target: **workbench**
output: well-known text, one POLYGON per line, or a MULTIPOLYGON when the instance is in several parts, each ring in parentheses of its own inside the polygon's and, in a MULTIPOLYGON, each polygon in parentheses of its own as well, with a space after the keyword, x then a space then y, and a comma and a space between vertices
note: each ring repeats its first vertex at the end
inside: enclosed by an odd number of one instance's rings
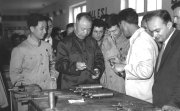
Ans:
MULTIPOLYGON (((68 90, 54 91, 55 95, 57 96, 55 104, 55 110, 53 111, 160 111, 160 109, 159 108, 155 108, 152 104, 126 95, 113 91, 103 88, 101 89, 94 89, 97 90, 101 90, 101 92, 107 91, 109 92, 113 92, 113 96, 107 97, 99 97, 93 98, 85 97, 78 93, 74 93, 73 91, 68 90), (76 100, 72 104, 70 101, 76 100)), ((44 97, 41 98, 29 100, 29 111, 49 111, 49 105, 48 98, 44 97)))

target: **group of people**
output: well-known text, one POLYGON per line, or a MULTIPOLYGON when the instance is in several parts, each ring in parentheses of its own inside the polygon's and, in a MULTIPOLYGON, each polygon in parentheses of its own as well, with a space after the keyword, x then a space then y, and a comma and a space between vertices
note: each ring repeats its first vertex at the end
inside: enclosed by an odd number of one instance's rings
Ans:
POLYGON ((93 20, 89 13, 79 13, 76 18, 76 23, 73 24, 73 31, 57 42, 55 47, 54 47, 50 38, 53 26, 51 18, 47 23, 47 19, 43 16, 39 14, 31 14, 28 18, 27 24, 30 31, 28 38, 19 45, 13 49, 11 56, 10 69, 10 78, 14 86, 33 84, 37 84, 43 89, 70 89, 82 84, 101 84, 106 88, 152 103, 158 107, 162 107, 162 110, 167 111, 178 111, 180 107, 180 72, 179 68, 180 62, 180 40, 179 36, 180 32, 179 30, 180 22, 179 18, 180 16, 180 2, 178 2, 172 6, 174 17, 174 22, 172 21, 169 13, 165 10, 160 10, 149 12, 143 17, 141 27, 138 26, 138 15, 134 9, 128 8, 122 10, 117 14, 110 14, 104 19, 95 19, 93 20), (47 31, 48 32, 45 39, 43 39, 47 31), (174 28, 174 23, 176 24, 174 28))

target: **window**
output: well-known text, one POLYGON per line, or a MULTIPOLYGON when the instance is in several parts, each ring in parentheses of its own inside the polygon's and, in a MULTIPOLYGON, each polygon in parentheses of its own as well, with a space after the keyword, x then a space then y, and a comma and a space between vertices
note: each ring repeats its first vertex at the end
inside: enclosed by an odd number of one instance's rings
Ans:
POLYGON ((157 10, 162 8, 162 0, 121 0, 121 10, 125 8, 123 7, 127 8, 127 7, 135 9, 139 16, 139 25, 140 25, 142 18, 145 13, 149 11, 157 10))
POLYGON ((163 8, 162 7, 162 0, 147 0, 147 11, 151 11, 155 10, 163 8))
POLYGON ((141 13, 144 12, 144 0, 133 0, 129 1, 129 5, 128 3, 129 8, 137 9, 136 10, 137 13, 141 13))
POLYGON ((76 17, 79 13, 84 12, 86 12, 86 2, 84 1, 85 2, 81 2, 77 4, 70 6, 69 11, 69 23, 74 23, 76 21, 76 17))

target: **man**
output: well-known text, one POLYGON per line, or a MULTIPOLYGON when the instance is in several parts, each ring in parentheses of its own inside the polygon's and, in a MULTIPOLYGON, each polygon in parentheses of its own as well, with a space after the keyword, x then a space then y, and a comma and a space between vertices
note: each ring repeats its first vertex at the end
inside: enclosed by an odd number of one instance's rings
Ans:
POLYGON ((74 23, 70 23, 66 25, 66 36, 70 35, 74 30, 74 23))
POLYGON ((95 19, 93 22, 92 29, 92 36, 97 42, 100 48, 101 48, 102 44, 102 42, 104 35, 106 27, 106 26, 105 22, 99 19, 95 19))
POLYGON ((146 32, 152 36, 152 34, 149 30, 147 26, 147 19, 151 12, 147 13, 143 16, 141 23, 141 27, 145 29, 146 32))
POLYGON ((152 87, 154 80, 154 75, 153 73, 158 53, 158 48, 155 42, 151 36, 146 32, 144 28, 139 28, 138 23, 138 16, 136 12, 131 8, 128 8, 123 10, 119 13, 119 17, 120 21, 119 23, 121 27, 123 33, 126 37, 130 38, 130 49, 129 49, 127 57, 125 67, 124 64, 115 64, 114 68, 117 72, 120 71, 124 70, 126 75, 125 76, 125 86, 126 94, 145 101, 153 103, 152 102, 152 87))
POLYGON ((179 31, 180 29, 180 1, 176 2, 175 4, 173 4, 171 8, 173 11, 174 20, 175 26, 179 31))
POLYGON ((99 79, 104 70, 104 62, 102 53, 97 43, 93 38, 89 36, 91 30, 92 24, 92 20, 91 16, 87 13, 81 13, 77 15, 77 17, 76 22, 74 28, 74 32, 69 36, 68 36, 61 41, 59 43, 57 49, 57 56, 56 69, 62 74, 62 78, 61 89, 66 89, 73 88, 79 85, 80 84, 88 84, 99 83, 99 79))
POLYGON ((124 37, 122 33, 118 24, 118 15, 116 14, 111 14, 106 20, 108 34, 106 34, 103 40, 102 47, 102 51, 104 56, 106 69, 105 70, 101 78, 101 83, 103 86, 112 90, 114 90, 121 93, 125 93, 124 80, 122 77, 120 77, 116 74, 111 66, 113 64, 110 62, 124 62, 126 58, 129 47, 129 40, 124 37))
POLYGON ((147 24, 147 20, 149 16, 150 14, 151 16, 151 12, 149 12, 145 14, 142 19, 141 23, 141 27, 144 28, 147 33, 151 35, 157 44, 158 46, 158 50, 160 50, 162 44, 159 42, 158 43, 155 39, 157 38, 154 38, 152 33, 148 28, 147 24))
POLYGON ((52 31, 53 27, 52 21, 53 23, 52 19, 51 19, 48 17, 46 17, 47 28, 46 31, 47 31, 45 35, 45 41, 52 45, 53 45, 53 40, 51 36, 52 31))
POLYGON ((35 84, 39 85, 42 89, 55 89, 56 87, 56 81, 55 81, 58 76, 58 72, 56 71, 54 67, 55 63, 52 58, 52 52, 51 45, 41 40, 46 32, 46 22, 44 16, 43 16, 39 14, 32 14, 28 17, 27 24, 30 31, 28 38, 19 45, 13 49, 11 57, 10 68, 10 77, 12 82, 15 86, 24 85, 35 84))
POLYGON ((179 31, 172 27, 173 25, 170 14, 165 10, 160 10, 152 13, 147 22, 150 31, 151 31, 158 42, 162 42, 163 44, 161 51, 160 51, 156 67, 155 78, 153 88, 153 104, 156 106, 163 107, 163 110, 168 111, 177 111, 175 110, 176 108, 174 107, 180 107, 180 69, 179 71, 180 63, 180 39, 179 34, 180 36, 180 31, 179 31))

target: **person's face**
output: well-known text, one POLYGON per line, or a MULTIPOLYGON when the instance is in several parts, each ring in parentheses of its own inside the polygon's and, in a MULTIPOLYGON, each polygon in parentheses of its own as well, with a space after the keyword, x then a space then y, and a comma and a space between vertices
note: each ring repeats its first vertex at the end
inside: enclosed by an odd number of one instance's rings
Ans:
POLYGON ((147 24, 147 22, 143 21, 141 23, 141 27, 143 27, 148 34, 152 36, 154 35, 149 31, 147 24))
POLYGON ((117 25, 113 26, 108 29, 108 31, 111 36, 111 37, 116 38, 120 37, 121 33, 120 27, 117 25))
POLYGON ((147 23, 148 27, 151 32, 152 32, 153 36, 157 42, 164 42, 168 37, 170 33, 170 30, 172 26, 172 24, 173 23, 169 22, 167 24, 159 17, 154 17, 149 21, 147 23))
POLYGON ((178 7, 173 10, 174 22, 176 25, 176 27, 179 31, 180 29, 180 7, 178 7))
POLYGON ((94 27, 93 29, 92 36, 95 40, 100 41, 102 38, 104 34, 104 28, 102 27, 94 27))
POLYGON ((52 32, 52 30, 53 26, 51 21, 50 20, 47 22, 48 28, 47 32, 48 30, 47 34, 48 33, 49 36, 52 32))
POLYGON ((71 34, 74 30, 74 27, 69 27, 67 30, 67 35, 71 34))
POLYGON ((78 38, 82 39, 86 39, 84 38, 86 37, 90 34, 92 23, 85 18, 83 16, 76 24, 75 29, 76 33, 78 37, 78 38))
POLYGON ((47 27, 46 21, 39 21, 37 26, 31 26, 30 28, 33 36, 38 40, 43 39, 44 36, 46 32, 46 25, 47 27))
POLYGON ((121 21, 121 23, 119 25, 122 32, 126 38, 128 38, 132 35, 131 34, 129 31, 128 27, 128 23, 124 21, 121 21))

